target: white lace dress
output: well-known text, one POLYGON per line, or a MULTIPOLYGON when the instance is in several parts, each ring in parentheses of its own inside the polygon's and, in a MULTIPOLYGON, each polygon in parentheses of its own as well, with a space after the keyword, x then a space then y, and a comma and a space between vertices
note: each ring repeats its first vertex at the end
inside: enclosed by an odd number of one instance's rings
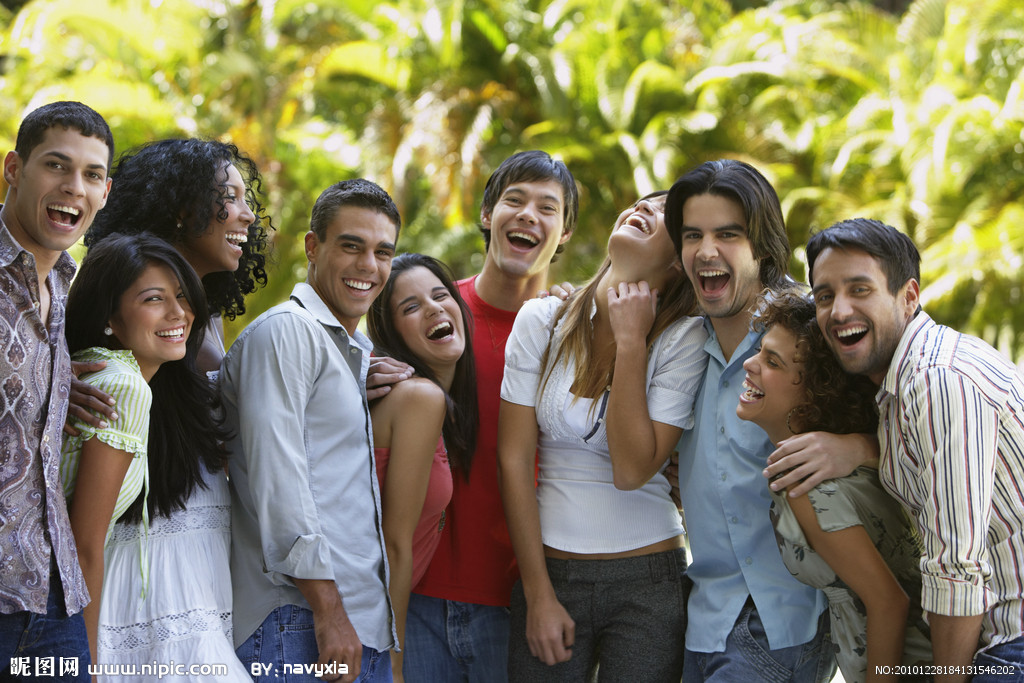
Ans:
POLYGON ((148 532, 149 579, 144 599, 142 574, 139 565, 139 525, 116 524, 105 550, 105 588, 100 610, 97 659, 103 671, 117 675, 99 677, 100 682, 156 681, 156 669, 144 672, 141 665, 180 665, 176 673, 164 674, 162 681, 205 681, 220 683, 235 681, 251 683, 251 677, 235 655, 232 638, 232 591, 229 562, 230 544, 230 496, 224 472, 204 473, 207 489, 197 488, 186 502, 185 509, 153 520, 148 532), (203 665, 226 665, 225 672, 203 665))

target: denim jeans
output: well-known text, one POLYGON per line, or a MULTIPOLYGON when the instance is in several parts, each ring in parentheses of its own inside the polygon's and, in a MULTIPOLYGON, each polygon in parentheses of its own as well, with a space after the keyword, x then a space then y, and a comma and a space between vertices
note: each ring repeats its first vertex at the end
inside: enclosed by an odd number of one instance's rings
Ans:
POLYGON ((984 667, 983 672, 975 675, 971 683, 1019 683, 1024 680, 1024 635, 1016 639, 994 646, 983 652, 977 654, 973 662, 975 666, 984 667))
POLYGON ((829 618, 827 609, 820 615, 816 636, 806 644, 770 650, 765 631, 752 599, 748 598, 727 639, 725 652, 708 653, 685 651, 683 683, 698 683, 704 681, 712 683, 827 683, 835 673, 836 665, 829 633, 829 618))
MULTIPOLYGON (((292 666, 317 663, 319 653, 316 641, 312 611, 295 605, 285 605, 272 611, 260 626, 235 652, 256 682, 299 683, 322 683, 323 679, 316 676, 315 670, 285 671, 284 663, 292 666)), ((363 646, 360 674, 356 681, 360 683, 390 683, 392 679, 390 654, 363 646)))
POLYGON ((509 679, 514 683, 529 683, 596 680, 600 683, 635 680, 647 683, 679 683, 683 667, 683 644, 686 624, 684 578, 686 565, 685 550, 680 549, 627 558, 591 560, 546 558, 547 571, 558 600, 576 624, 570 660, 550 666, 531 654, 526 638, 527 607, 521 581, 513 587, 509 654, 509 679))
POLYGON ((46 615, 24 611, 8 614, 0 614, 0 680, 34 680, 37 674, 45 675, 52 671, 53 676, 47 680, 60 681, 89 681, 88 668, 90 661, 89 645, 82 613, 68 616, 64 606, 63 592, 56 566, 51 565, 51 580, 46 615))
POLYGON ((410 595, 405 635, 404 673, 407 683, 507 683, 509 611, 506 607, 480 605, 439 599, 414 593, 410 595))

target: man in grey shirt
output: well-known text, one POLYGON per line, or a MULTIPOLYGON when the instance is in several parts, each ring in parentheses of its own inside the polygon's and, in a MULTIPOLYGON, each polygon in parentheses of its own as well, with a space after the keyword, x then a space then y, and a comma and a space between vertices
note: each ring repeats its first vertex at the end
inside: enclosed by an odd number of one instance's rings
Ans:
POLYGON ((305 244, 309 267, 306 282, 295 284, 290 300, 262 314, 243 331, 224 359, 220 379, 228 426, 236 436, 231 443, 232 555, 235 642, 239 658, 259 680, 292 681, 332 680, 391 681, 389 649, 395 644, 378 481, 375 472, 365 381, 372 344, 355 328, 388 279, 400 225, 398 210, 386 192, 370 181, 359 179, 334 184, 322 193, 314 205, 305 244))

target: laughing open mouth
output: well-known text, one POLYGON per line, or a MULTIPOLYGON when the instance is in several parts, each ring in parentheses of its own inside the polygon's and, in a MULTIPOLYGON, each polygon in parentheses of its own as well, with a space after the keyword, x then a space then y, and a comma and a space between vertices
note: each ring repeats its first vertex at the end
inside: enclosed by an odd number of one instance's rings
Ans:
POLYGON ((431 340, 439 340, 449 336, 453 333, 453 328, 451 322, 445 321, 432 326, 427 332, 427 338, 431 340))
POLYGON ((241 232, 230 232, 225 235, 225 239, 232 245, 239 246, 247 242, 247 233, 241 232))
POLYGON ((77 224, 80 217, 80 211, 73 207, 57 204, 51 204, 46 207, 47 214, 50 220, 61 225, 72 227, 77 224))
POLYGON ((651 234, 651 231, 646 221, 638 215, 634 213, 627 218, 624 222, 624 224, 638 229, 645 234, 651 234))
POLYGON ((724 270, 706 270, 698 272, 701 288, 704 292, 713 293, 723 290, 727 285, 730 277, 724 270))
POLYGON ((516 231, 508 233, 507 238, 513 245, 522 248, 531 248, 536 246, 539 244, 539 240, 535 237, 527 233, 516 231))
POLYGON ((852 346, 864 338, 868 331, 867 327, 863 325, 857 325, 840 330, 834 332, 835 337, 842 346, 852 346))

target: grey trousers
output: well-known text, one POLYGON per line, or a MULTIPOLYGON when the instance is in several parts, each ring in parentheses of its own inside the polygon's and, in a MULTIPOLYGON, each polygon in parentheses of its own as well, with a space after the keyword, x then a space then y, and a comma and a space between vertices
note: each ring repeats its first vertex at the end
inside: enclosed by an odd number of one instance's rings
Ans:
POLYGON ((685 551, 678 549, 637 557, 608 560, 567 560, 546 558, 547 568, 558 599, 575 622, 575 640, 570 661, 549 666, 531 655, 526 638, 526 605, 521 582, 517 582, 512 592, 509 652, 509 679, 513 683, 592 681, 609 682, 630 681, 680 683, 683 665, 686 597, 684 593, 685 551))

